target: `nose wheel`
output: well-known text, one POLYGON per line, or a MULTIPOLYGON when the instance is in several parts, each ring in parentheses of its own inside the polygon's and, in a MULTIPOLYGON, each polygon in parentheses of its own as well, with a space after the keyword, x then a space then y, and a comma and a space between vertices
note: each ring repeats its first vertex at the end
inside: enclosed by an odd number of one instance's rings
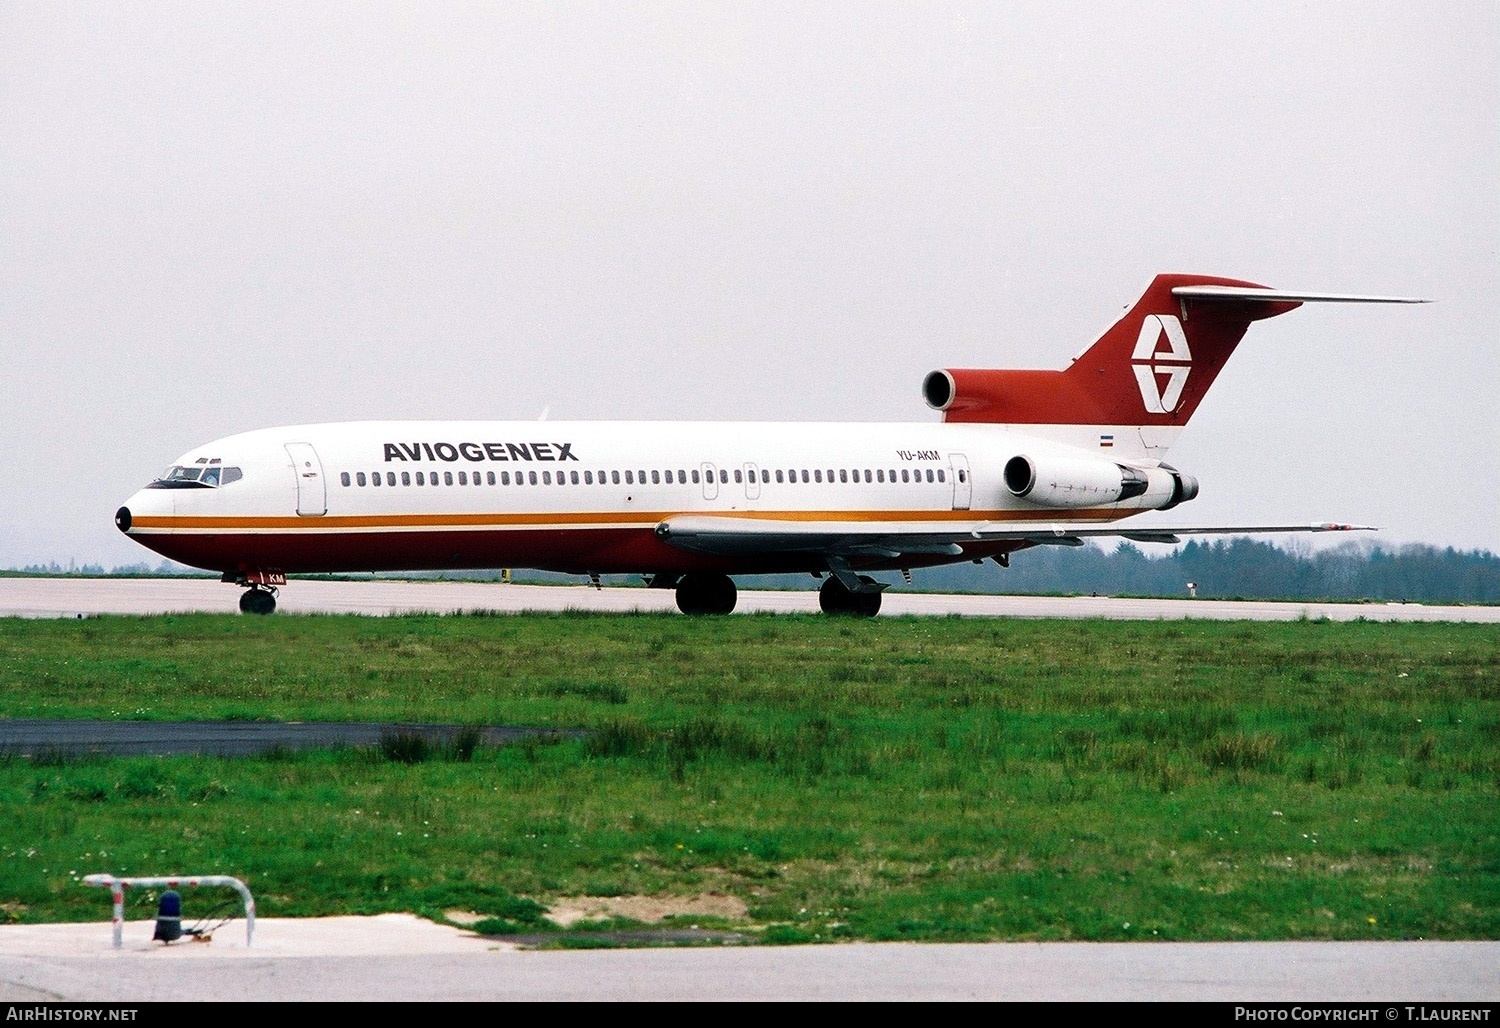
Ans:
POLYGON ((274 612, 276 605, 276 589, 260 586, 251 586, 240 596, 239 607, 241 612, 247 614, 268 615, 274 612))

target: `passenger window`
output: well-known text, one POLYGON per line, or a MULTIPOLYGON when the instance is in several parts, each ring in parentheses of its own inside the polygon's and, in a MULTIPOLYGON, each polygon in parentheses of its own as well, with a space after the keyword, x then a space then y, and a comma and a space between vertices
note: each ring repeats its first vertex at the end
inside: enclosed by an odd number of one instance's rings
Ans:
POLYGON ((340 476, 341 484, 346 487, 350 486, 351 482, 351 475, 347 472, 342 472, 340 476))
POLYGON ((651 473, 651 480, 652 484, 660 484, 660 477, 658 471, 653 470, 651 473))
POLYGON ((801 482, 805 484, 809 482, 809 473, 806 469, 802 469, 800 473, 801 478, 801 482))
POLYGON ((885 474, 883 469, 876 469, 876 477, 878 482, 883 483, 885 482, 885 474))
POLYGON ((966 471, 963 469, 958 469, 958 478, 960 483, 965 483, 967 479, 966 471))
POLYGON ((945 473, 943 469, 938 469, 936 473, 938 483, 945 483, 945 473))
POLYGON ((728 484, 729 479, 727 470, 721 469, 719 473, 720 481, 721 484, 728 484))
POLYGON ((593 475, 592 471, 584 471, 584 484, 589 485, 593 485, 593 475))
POLYGON ((815 482, 820 483, 823 481, 823 474, 821 469, 814 469, 814 478, 815 482))
POLYGON ((542 483, 546 485, 552 484, 551 471, 542 471, 542 483))
POLYGON ((620 472, 616 470, 610 472, 612 484, 616 485, 620 484, 620 472))
POLYGON ((778 468, 775 473, 775 479, 777 483, 783 483, 784 477, 784 472, 778 468))
POLYGON ((366 486, 366 474, 363 472, 357 472, 356 477, 357 485, 361 487, 366 486))
POLYGON ((401 474, 401 484, 404 486, 411 486, 411 477, 410 472, 404 471, 401 474))
POLYGON ((847 484, 848 480, 847 469, 839 469, 839 482, 847 484))
POLYGON ((572 470, 569 475, 571 483, 575 485, 579 484, 580 480, 578 471, 572 470))
POLYGON ((508 471, 502 471, 499 476, 501 485, 510 486, 510 476, 508 471))
POLYGON ((769 470, 762 469, 760 473, 762 483, 768 484, 771 480, 771 474, 769 470))
POLYGON ((496 473, 492 471, 488 471, 486 474, 488 485, 493 486, 496 484, 496 473))
POLYGON ((444 484, 450 486, 454 485, 454 477, 452 472, 445 471, 443 475, 444 484))
POLYGON ((528 483, 535 486, 538 482, 537 472, 531 470, 527 475, 528 483))
POLYGON ((458 485, 468 485, 467 473, 461 470, 458 474, 458 485))
POLYGON ((632 470, 626 470, 624 474, 625 480, 625 484, 630 485, 634 484, 633 480, 634 476, 632 470))
POLYGON ((741 470, 737 469, 733 473, 734 481, 738 484, 743 484, 743 474, 741 470))
POLYGON ((382 484, 382 477, 381 473, 377 471, 377 472, 371 474, 371 485, 377 487, 382 484))
POLYGON ((688 484, 688 477, 686 471, 680 468, 677 473, 677 480, 679 484, 688 484))
POLYGON ((691 473, 691 480, 693 484, 700 484, 701 479, 699 470, 693 470, 691 473))
POLYGON ((396 473, 392 471, 386 473, 386 484, 393 487, 396 485, 396 473))
POLYGON ((901 480, 904 484, 909 481, 909 473, 908 469, 901 469, 901 480))

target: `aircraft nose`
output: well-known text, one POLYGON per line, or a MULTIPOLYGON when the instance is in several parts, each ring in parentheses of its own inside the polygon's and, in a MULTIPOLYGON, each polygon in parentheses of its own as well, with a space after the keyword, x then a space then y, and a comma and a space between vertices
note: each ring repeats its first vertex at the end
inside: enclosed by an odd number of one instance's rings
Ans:
POLYGON ((115 515, 115 523, 118 529, 123 533, 129 533, 132 523, 132 515, 128 506, 121 506, 117 511, 115 515))

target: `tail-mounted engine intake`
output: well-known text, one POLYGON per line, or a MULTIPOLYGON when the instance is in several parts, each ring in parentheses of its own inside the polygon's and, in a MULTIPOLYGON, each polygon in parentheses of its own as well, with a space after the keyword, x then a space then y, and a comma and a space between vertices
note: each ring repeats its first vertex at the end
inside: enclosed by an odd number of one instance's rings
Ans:
POLYGON ((1120 412, 1096 410, 1097 405, 1080 387, 1079 382, 1060 371, 1048 370, 941 369, 929 372, 922 384, 923 397, 929 406, 941 412, 946 422, 1013 423, 1021 424, 1066 423, 1082 418, 1088 423, 1124 424, 1120 412))
POLYGON ((1198 481, 1165 465, 1146 469, 1130 468, 1109 461, 1078 457, 1053 457, 1035 458, 1018 454, 1006 463, 1003 474, 1006 486, 1013 495, 1045 507, 1076 508, 1123 503, 1138 509, 1169 509, 1198 495, 1198 481))

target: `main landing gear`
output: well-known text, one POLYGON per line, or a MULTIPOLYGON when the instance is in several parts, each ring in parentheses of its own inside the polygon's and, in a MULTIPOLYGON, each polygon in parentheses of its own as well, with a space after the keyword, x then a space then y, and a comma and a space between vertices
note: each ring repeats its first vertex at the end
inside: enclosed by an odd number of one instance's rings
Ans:
POLYGON ((274 588, 256 585, 251 585, 241 596, 239 602, 239 608, 241 612, 247 614, 268 615, 274 612, 276 605, 276 592, 274 588))
MULTIPOLYGON (((726 574, 695 572, 676 578, 659 575, 647 580, 650 588, 674 588, 678 607, 685 615, 727 615, 735 609, 737 598, 736 586, 726 574)), ((821 610, 826 614, 873 618, 880 610, 883 585, 869 576, 856 576, 844 569, 841 574, 829 576, 818 591, 821 610)))
POLYGON ((819 605, 824 614, 863 617, 873 617, 880 611, 882 594, 876 580, 867 576, 858 576, 858 583, 869 588, 859 591, 850 590, 838 577, 830 576, 819 589, 819 605))
POLYGON ((725 615, 733 612, 737 599, 737 591, 733 582, 727 575, 712 573, 690 573, 682 576, 678 581, 675 588, 676 603, 682 612, 689 615, 725 615))

